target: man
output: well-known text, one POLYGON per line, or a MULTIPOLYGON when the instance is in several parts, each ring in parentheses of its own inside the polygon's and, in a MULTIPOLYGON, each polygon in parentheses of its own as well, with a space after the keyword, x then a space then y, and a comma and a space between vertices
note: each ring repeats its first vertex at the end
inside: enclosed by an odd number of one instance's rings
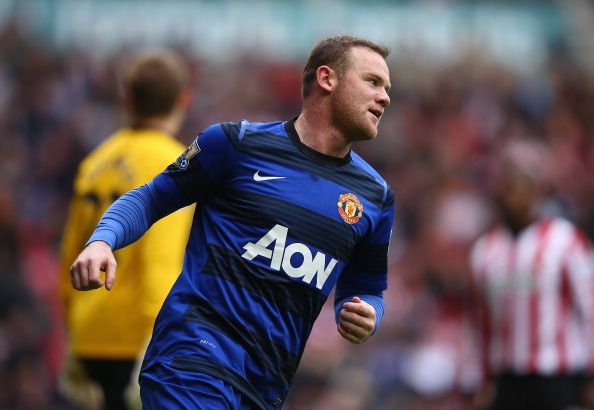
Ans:
POLYGON ((383 312, 382 292, 386 288, 387 252, 393 219, 393 193, 382 178, 350 148, 352 142, 374 139, 381 116, 389 103, 390 81, 385 48, 363 39, 344 36, 322 40, 312 51, 303 73, 303 110, 295 120, 262 124, 245 121, 219 124, 207 128, 171 166, 150 183, 118 199, 107 212, 71 270, 73 286, 78 289, 113 288, 115 276, 115 262, 111 251, 138 239, 152 222, 180 207, 194 202, 198 204, 182 271, 159 313, 140 377, 143 408, 244 409, 281 408, 314 321, 335 283, 338 332, 353 344, 365 341, 379 325, 383 312), (105 280, 99 277, 100 269, 106 272, 105 280))
POLYGON ((178 131, 189 103, 188 74, 180 58, 169 52, 141 55, 128 67, 123 81, 124 95, 128 116, 127 127, 118 131, 99 146, 81 163, 74 186, 74 194, 63 238, 61 259, 63 265, 61 287, 70 338, 70 349, 77 362, 81 362, 88 376, 102 387, 104 399, 104 407, 111 410, 125 408, 124 391, 130 380, 135 361, 146 345, 157 313, 182 266, 183 254, 192 214, 190 209, 177 212, 157 223, 136 243, 115 253, 122 274, 119 286, 112 293, 100 292, 85 294, 73 291, 68 270, 70 264, 80 251, 105 210, 117 197, 148 181, 165 168, 183 147, 173 136, 178 131))
POLYGON ((594 261, 592 248, 583 234, 568 221, 562 219, 539 217, 537 212, 545 191, 549 158, 544 147, 530 141, 514 141, 504 151, 495 189, 495 201, 499 211, 500 223, 480 238, 472 249, 471 260, 480 310, 480 324, 485 373, 488 379, 494 378, 495 396, 492 409, 519 410, 560 410, 579 407, 582 394, 583 376, 592 370, 594 341, 594 261))

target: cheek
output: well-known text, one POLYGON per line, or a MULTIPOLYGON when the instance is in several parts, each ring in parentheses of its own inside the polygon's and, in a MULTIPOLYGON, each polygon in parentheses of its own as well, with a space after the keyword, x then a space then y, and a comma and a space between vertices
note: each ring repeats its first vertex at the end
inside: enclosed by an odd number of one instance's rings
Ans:
POLYGON ((339 116, 344 120, 352 117, 353 116, 355 104, 351 95, 347 92, 342 89, 336 94, 335 103, 335 110, 339 116))

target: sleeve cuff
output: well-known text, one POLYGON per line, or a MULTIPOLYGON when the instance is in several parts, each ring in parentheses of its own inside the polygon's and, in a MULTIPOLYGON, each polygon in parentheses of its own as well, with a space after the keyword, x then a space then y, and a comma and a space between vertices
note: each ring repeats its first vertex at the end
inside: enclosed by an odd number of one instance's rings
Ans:
POLYGON ((376 332, 380 325, 383 318, 384 311, 384 307, 383 296, 371 295, 352 295, 335 302, 335 321, 338 325, 340 311, 342 310, 344 303, 351 300, 353 296, 357 296, 364 301, 373 307, 376 313, 376 321, 375 326, 372 332, 372 336, 376 332))

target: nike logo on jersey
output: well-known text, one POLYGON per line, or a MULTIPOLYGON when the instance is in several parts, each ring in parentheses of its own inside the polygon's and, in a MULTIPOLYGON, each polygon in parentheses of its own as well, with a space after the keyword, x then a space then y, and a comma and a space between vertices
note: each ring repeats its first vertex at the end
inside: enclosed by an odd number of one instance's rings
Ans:
POLYGON ((308 246, 302 243, 297 242, 286 246, 288 231, 288 227, 277 224, 259 240, 255 243, 249 242, 243 246, 244 252, 241 257, 250 261, 259 256, 270 260, 270 267, 275 270, 281 270, 290 277, 299 278, 310 285, 315 276, 315 287, 321 290, 338 262, 336 259, 332 258, 327 262, 326 255, 318 251, 314 256, 308 246), (294 259, 291 257, 296 254, 300 256, 294 259))
POLYGON ((254 173, 253 178, 254 180, 258 182, 264 181, 281 179, 285 179, 287 177, 279 176, 262 176, 259 174, 260 170, 258 170, 254 173))

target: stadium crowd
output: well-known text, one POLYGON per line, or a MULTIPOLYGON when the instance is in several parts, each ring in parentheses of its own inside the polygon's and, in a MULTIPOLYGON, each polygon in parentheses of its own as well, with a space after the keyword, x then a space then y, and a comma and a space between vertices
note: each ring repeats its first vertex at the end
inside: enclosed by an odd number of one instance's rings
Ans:
MULTIPOLYGON (((493 212, 488 189, 504 142, 529 136, 545 143, 554 151, 543 211, 569 218, 594 239, 594 77, 557 49, 541 72, 523 75, 498 66, 476 51, 462 54, 456 63, 445 67, 427 65, 413 55, 390 59, 392 76, 391 106, 386 110, 376 142, 355 148, 389 180, 396 197, 396 219, 390 254, 390 280, 383 323, 379 332, 363 346, 350 345, 337 334, 331 304, 326 306, 317 322, 285 409, 470 409, 480 380, 479 358, 472 336, 474 330, 465 313, 471 308, 468 260, 469 245, 491 224, 493 212)), ((57 289, 58 252, 74 174, 81 158, 118 126, 118 91, 117 72, 131 51, 125 47, 109 56, 97 56, 87 49, 58 50, 24 33, 18 25, 8 22, 0 31, 0 409, 66 409, 75 408, 59 394, 58 378, 65 356, 65 332, 57 289)), ((302 60, 290 63, 240 56, 235 63, 223 66, 203 60, 183 46, 176 46, 190 62, 197 95, 179 137, 186 146, 198 132, 213 122, 245 118, 255 121, 290 118, 299 111, 302 60)))

